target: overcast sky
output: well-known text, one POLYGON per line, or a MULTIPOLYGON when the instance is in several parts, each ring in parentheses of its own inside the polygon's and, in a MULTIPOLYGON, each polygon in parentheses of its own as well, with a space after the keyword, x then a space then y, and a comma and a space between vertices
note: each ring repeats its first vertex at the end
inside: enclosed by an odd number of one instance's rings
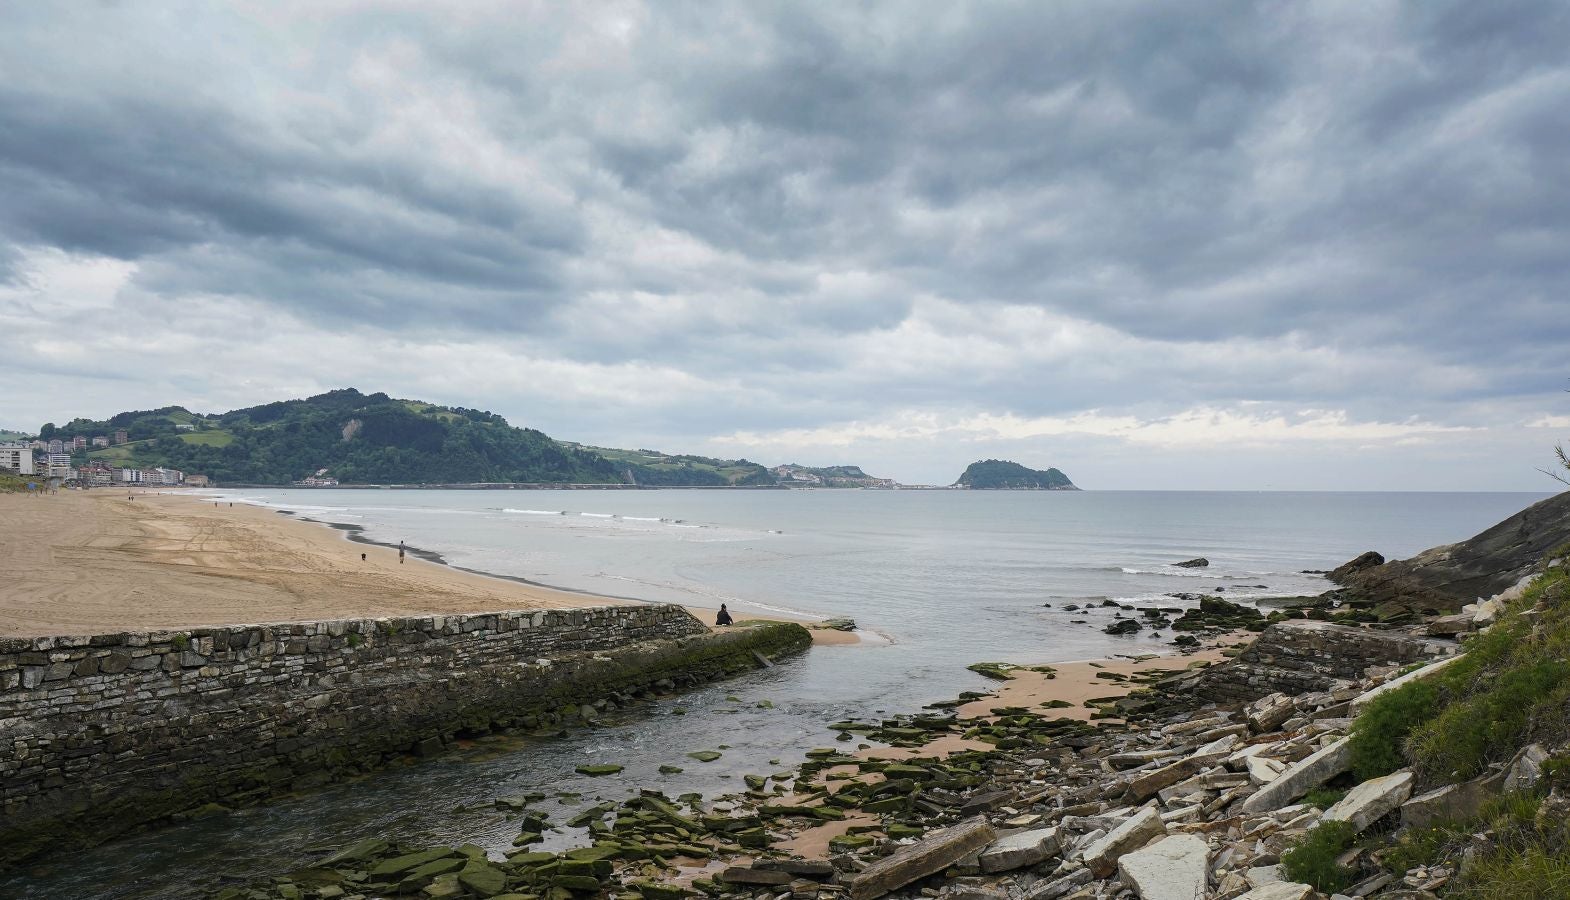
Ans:
POLYGON ((949 483, 972 460, 996 456, 1062 469, 1085 488, 1547 489, 1553 444, 1570 440, 1570 11, 1564 2, 1122 3, 461 3, 0 2, 0 426, 32 431, 42 423, 177 403, 206 413, 345 387, 491 410, 565 440, 810 464, 854 463, 906 482, 949 483))

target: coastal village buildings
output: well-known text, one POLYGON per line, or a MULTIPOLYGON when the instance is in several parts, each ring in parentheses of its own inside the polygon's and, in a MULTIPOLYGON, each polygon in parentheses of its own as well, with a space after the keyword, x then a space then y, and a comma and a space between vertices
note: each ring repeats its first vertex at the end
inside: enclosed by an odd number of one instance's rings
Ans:
POLYGON ((113 443, 118 445, 119 444, 128 443, 128 434, 125 429, 116 430, 113 436, 113 443))
POLYGON ((38 474, 46 474, 50 477, 65 479, 69 477, 71 466, 70 454, 66 452, 50 452, 47 456, 47 471, 38 474))
POLYGON ((31 475, 35 474, 33 449, 29 444, 18 442, 0 443, 0 469, 8 469, 20 475, 31 475))
MULTIPOLYGON (((72 465, 72 450, 86 451, 89 439, 82 437, 67 443, 61 440, 0 442, 0 469, 22 475, 56 479, 68 485, 75 483, 85 487, 99 487, 121 485, 193 486, 206 487, 210 482, 206 476, 189 476, 177 469, 158 467, 149 468, 114 466, 100 460, 89 461, 79 467, 72 465)), ((110 439, 100 436, 91 439, 91 446, 107 447, 110 439)))

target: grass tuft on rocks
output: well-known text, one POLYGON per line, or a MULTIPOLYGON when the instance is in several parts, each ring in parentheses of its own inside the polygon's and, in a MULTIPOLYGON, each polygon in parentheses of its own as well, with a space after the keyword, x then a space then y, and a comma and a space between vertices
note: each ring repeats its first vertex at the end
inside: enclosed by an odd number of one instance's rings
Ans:
POLYGON ((1497 797, 1485 804, 1477 817, 1460 821, 1442 822, 1426 828, 1408 830, 1391 849, 1383 854, 1383 865, 1398 877, 1417 867, 1444 865, 1461 871, 1444 895, 1455 900, 1526 900, 1570 897, 1570 848, 1564 840, 1564 822, 1543 820, 1538 811, 1542 803, 1540 796, 1516 793, 1497 797))
POLYGON ((1429 679, 1404 686, 1379 697, 1359 716, 1352 729, 1353 770, 1359 780, 1380 776, 1410 765, 1423 785, 1456 783, 1479 774, 1492 763, 1505 762, 1529 739, 1564 740, 1570 732, 1570 605, 1559 601, 1570 594, 1570 571, 1562 565, 1549 568, 1493 628, 1466 641, 1466 657, 1429 679))
POLYGON ((1350 886, 1354 873, 1337 862, 1337 858, 1350 847, 1357 833, 1351 822, 1327 821, 1311 829, 1289 850, 1282 855, 1281 864, 1288 880, 1311 885, 1317 890, 1327 894, 1340 892, 1350 886))

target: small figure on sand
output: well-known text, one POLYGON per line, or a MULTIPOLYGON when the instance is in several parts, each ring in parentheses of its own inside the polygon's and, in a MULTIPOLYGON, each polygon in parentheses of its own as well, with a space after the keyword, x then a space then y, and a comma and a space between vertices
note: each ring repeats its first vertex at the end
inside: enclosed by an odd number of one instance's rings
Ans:
POLYGON ((405 550, 403 541, 400 541, 398 552, 399 552, 399 563, 401 564, 404 562, 405 550))
POLYGON ((360 557, 362 561, 363 562, 367 560, 367 554, 362 552, 360 555, 360 557))
POLYGON ((726 626, 734 624, 733 619, 727 609, 726 604, 722 603, 718 611, 716 618, 716 626, 726 626))

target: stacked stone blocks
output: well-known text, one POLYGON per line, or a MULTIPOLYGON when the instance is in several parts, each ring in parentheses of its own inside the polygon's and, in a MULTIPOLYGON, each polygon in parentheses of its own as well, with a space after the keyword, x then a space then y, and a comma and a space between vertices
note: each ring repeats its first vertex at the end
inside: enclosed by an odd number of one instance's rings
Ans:
POLYGON ((742 635, 710 635, 702 624, 676 605, 630 605, 459 615, 206 627, 175 631, 0 639, 0 844, 12 860, 59 839, 78 844, 111 834, 203 803, 240 804, 378 766, 393 754, 435 750, 450 736, 502 724, 530 724, 588 696, 629 689, 690 664, 734 665, 742 635))

